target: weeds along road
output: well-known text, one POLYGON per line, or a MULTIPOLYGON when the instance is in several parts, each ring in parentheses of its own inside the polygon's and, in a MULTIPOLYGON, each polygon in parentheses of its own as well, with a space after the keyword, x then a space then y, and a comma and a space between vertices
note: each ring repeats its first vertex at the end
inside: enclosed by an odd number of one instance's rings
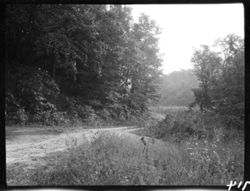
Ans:
MULTIPOLYGON (((141 137, 132 133, 132 132, 141 128, 131 127, 115 127, 111 128, 85 129, 77 130, 70 132, 55 133, 49 132, 45 130, 33 128, 25 129, 21 128, 15 130, 16 135, 12 137, 6 137, 6 161, 8 166, 15 163, 23 163, 31 165, 37 163, 42 163, 44 162, 40 159, 48 154, 66 150, 71 147, 80 145, 90 143, 95 140, 98 136, 104 132, 110 133, 119 136, 125 137, 130 141, 138 141, 138 146, 143 146, 143 145, 140 139, 141 137)), ((146 137, 145 141, 153 146, 155 143, 162 144, 161 141, 146 137)))
MULTIPOLYGON (((89 129, 74 129, 70 128, 65 130, 54 128, 48 128, 40 127, 42 128, 20 127, 6 127, 6 162, 8 166, 15 163, 24 163, 29 164, 38 163, 42 161, 40 159, 50 153, 58 152, 68 150, 71 146, 75 146, 90 143, 93 141, 103 132, 115 133, 118 136, 128 137, 127 138, 129 142, 132 139, 137 141, 141 144, 140 140, 140 136, 134 134, 131 132, 141 129, 134 126, 126 126, 122 127, 99 128, 89 129)), ((158 120, 163 119, 165 115, 159 114, 153 117, 158 120)), ((145 138, 146 141, 154 144, 155 140, 151 138, 145 138)), ((156 115, 155 111, 153 114, 156 115)))

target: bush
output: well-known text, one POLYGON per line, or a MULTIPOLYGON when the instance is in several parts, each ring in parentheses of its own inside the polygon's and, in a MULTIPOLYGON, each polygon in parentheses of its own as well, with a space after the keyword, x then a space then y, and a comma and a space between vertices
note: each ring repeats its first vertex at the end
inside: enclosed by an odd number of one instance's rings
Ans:
POLYGON ((42 111, 38 113, 37 112, 34 116, 33 114, 32 123, 34 123, 44 125, 50 126, 55 125, 60 125, 67 124, 69 123, 69 119, 66 117, 65 113, 56 111, 52 112, 48 111, 42 111))
POLYGON ((17 77, 16 77, 18 82, 16 85, 16 92, 17 96, 20 100, 21 105, 25 106, 25 110, 31 112, 29 113, 34 113, 42 111, 53 110, 54 110, 53 105, 51 102, 54 99, 56 99, 60 91, 56 83, 55 82, 46 71, 41 70, 40 68, 34 67, 19 67, 17 73, 17 77))
POLYGON ((72 121, 77 121, 79 119, 83 122, 90 123, 96 120, 97 116, 94 109, 91 106, 82 104, 80 100, 76 98, 69 98, 68 105, 69 105, 68 110, 68 114, 70 117, 72 121))
POLYGON ((105 109, 100 110, 96 112, 98 116, 102 119, 106 121, 108 121, 112 120, 111 115, 109 111, 110 110, 108 110, 104 108, 105 109))
POLYGON ((191 137, 193 138, 206 140, 204 139, 218 139, 218 135, 220 135, 215 131, 220 131, 222 127, 225 127, 223 121, 220 117, 213 114, 197 112, 193 111, 181 111, 183 112, 178 112, 173 115, 167 114, 165 118, 156 125, 151 127, 150 128, 151 134, 157 138, 165 139, 164 138, 164 137, 169 138, 174 138, 179 141, 182 141, 191 137))
POLYGON ((20 124, 23 125, 27 123, 29 118, 29 114, 26 112, 25 111, 23 108, 18 108, 20 109, 16 109, 18 110, 14 112, 5 112, 5 121, 6 125, 20 124))
POLYGON ((7 87, 9 88, 6 94, 6 120, 10 122, 16 123, 39 122, 46 122, 49 117, 49 113, 57 112, 56 106, 51 102, 56 98, 60 91, 57 85, 53 79, 49 75, 46 71, 44 71, 37 67, 18 66, 11 79, 17 83, 15 83, 10 80, 11 87, 7 87))
POLYGON ((28 112, 25 112, 25 109, 20 104, 17 100, 13 93, 7 92, 5 96, 5 121, 6 125, 19 124, 24 124, 28 122, 29 116, 28 112))

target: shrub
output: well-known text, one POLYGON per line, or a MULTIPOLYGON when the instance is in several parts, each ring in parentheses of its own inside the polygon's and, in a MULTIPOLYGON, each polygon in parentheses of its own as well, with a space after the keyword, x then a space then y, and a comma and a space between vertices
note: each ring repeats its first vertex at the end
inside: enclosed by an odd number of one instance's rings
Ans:
POLYGON ((157 124, 157 125, 150 127, 151 134, 156 137, 159 138, 164 138, 166 135, 169 139, 169 137, 173 137, 180 141, 190 138, 190 137, 204 140, 207 139, 222 139, 217 136, 221 136, 221 133, 216 135, 216 131, 220 131, 222 127, 226 127, 225 126, 223 122, 223 119, 220 119, 220 117, 213 114, 196 112, 194 111, 181 111, 183 112, 178 112, 173 115, 167 114, 164 119, 157 124))
POLYGON ((70 116, 71 120, 71 121, 75 121, 79 120, 83 122, 89 123, 94 122, 97 118, 97 116, 94 109, 91 106, 82 104, 80 100, 76 98, 69 98, 68 105, 69 105, 68 110, 68 115, 70 116))
POLYGON ((55 82, 46 71, 41 70, 40 68, 34 67, 19 67, 17 73, 17 77, 16 77, 18 82, 16 85, 16 92, 17 96, 20 100, 20 102, 25 108, 25 110, 30 111, 28 112, 34 113, 42 111, 52 110, 54 109, 52 103, 51 105, 51 100, 55 99, 58 95, 60 91, 56 83, 55 82))
POLYGON ((23 125, 27 123, 29 118, 29 114, 22 108, 18 108, 15 112, 11 112, 5 113, 5 119, 6 125, 20 124, 23 125))
POLYGON ((69 120, 66 114, 66 112, 57 112, 59 111, 52 113, 51 120, 53 120, 54 124, 59 125, 69 124, 69 120))
POLYGON ((69 119, 66 117, 65 113, 56 111, 52 112, 48 111, 42 111, 38 113, 37 112, 34 116, 33 114, 32 123, 34 123, 44 125, 50 126, 53 125, 60 125, 67 124, 69 123, 69 119))
POLYGON ((49 118, 49 114, 57 111, 56 107, 52 102, 56 98, 60 91, 57 85, 47 72, 40 69, 41 68, 36 67, 18 66, 15 70, 15 75, 12 80, 15 79, 15 83, 9 83, 12 84, 8 91, 6 95, 6 115, 7 121, 12 121, 15 123, 37 122, 41 122, 45 121, 49 118))
POLYGON ((21 106, 19 102, 18 102, 16 97, 15 97, 13 93, 7 92, 5 96, 5 122, 7 125, 16 124, 24 124, 28 121, 29 117, 28 111, 27 113, 24 108, 24 107, 21 106))
POLYGON ((110 110, 103 108, 105 109, 100 110, 96 112, 98 116, 102 119, 106 121, 109 121, 113 119, 111 119, 111 115, 109 111, 110 110))

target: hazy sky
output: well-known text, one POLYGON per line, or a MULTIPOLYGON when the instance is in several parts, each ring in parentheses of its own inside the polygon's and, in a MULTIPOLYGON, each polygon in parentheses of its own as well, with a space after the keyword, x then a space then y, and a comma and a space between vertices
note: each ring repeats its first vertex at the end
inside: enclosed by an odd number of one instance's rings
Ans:
POLYGON ((159 42, 160 52, 164 54, 163 71, 165 73, 169 73, 178 70, 192 68, 191 58, 195 48, 198 48, 202 44, 212 45, 217 38, 224 37, 229 34, 234 33, 244 38, 244 9, 242 4, 211 4, 201 5, 187 4, 171 5, 163 4, 157 5, 151 4, 145 5, 129 5, 132 9, 132 14, 135 20, 142 13, 148 14, 151 19, 156 21, 162 32, 159 42))

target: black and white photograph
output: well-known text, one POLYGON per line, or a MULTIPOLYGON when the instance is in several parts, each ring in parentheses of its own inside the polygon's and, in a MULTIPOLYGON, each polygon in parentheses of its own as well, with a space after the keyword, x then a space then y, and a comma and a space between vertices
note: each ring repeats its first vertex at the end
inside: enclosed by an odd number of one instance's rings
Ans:
POLYGON ((204 4, 16 4, 6 5, 6 27, 5 38, 6 42, 5 79, 5 122, 6 172, 7 186, 95 186, 110 185, 120 186, 124 185, 203 186, 237 186, 239 182, 244 186, 245 124, 245 57, 244 8, 243 3, 204 4), (234 180, 237 185, 231 184, 234 180))

